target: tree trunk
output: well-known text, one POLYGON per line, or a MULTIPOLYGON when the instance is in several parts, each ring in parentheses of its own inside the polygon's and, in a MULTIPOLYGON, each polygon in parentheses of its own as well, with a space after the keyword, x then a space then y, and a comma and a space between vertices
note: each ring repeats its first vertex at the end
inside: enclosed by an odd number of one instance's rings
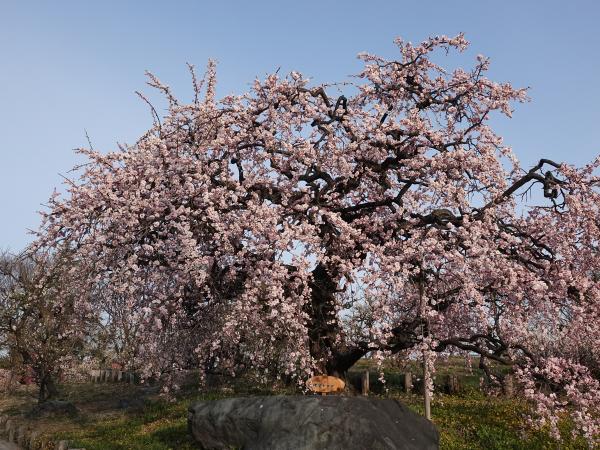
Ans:
POLYGON ((38 399, 38 403, 42 403, 49 400, 53 398, 58 394, 56 385, 52 374, 48 373, 40 377, 38 399))
MULTIPOLYGON (((306 311, 310 318, 308 325, 308 332, 311 356, 320 363, 319 370, 324 374, 345 378, 347 372, 354 364, 372 350, 366 341, 353 346, 340 346, 336 341, 342 332, 336 317, 335 300, 335 295, 337 287, 337 272, 319 263, 312 272, 313 278, 311 285, 311 302, 307 306, 306 311)), ((415 332, 422 324, 421 318, 400 324, 392 330, 393 338, 382 350, 387 350, 393 353, 412 347, 417 343, 415 332)))
POLYGON ((308 332, 310 344, 310 352, 312 357, 319 362, 320 370, 325 374, 334 374, 337 370, 333 346, 340 330, 339 326, 335 317, 335 302, 334 297, 337 285, 334 280, 334 276, 323 264, 319 263, 313 271, 313 279, 311 283, 311 302, 308 308, 308 312, 310 319, 308 326, 308 332))

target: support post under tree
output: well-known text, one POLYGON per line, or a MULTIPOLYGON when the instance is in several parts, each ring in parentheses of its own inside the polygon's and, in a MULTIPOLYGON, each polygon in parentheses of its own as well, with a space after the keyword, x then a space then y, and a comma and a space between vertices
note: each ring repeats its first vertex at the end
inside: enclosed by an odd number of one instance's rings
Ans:
MULTIPOLYGON (((425 416, 427 420, 431 420, 431 404, 430 393, 428 387, 428 381, 430 377, 429 370, 429 352, 425 349, 423 349, 423 380, 424 402, 425 416)), ((426 316, 426 307, 424 299, 424 274, 421 266, 418 288, 419 286, 419 306, 421 319, 424 320, 426 316)), ((424 326, 421 324, 422 337, 424 338, 424 326)))
POLYGON ((367 396, 369 392, 369 372, 370 371, 366 370, 362 373, 361 382, 361 387, 362 395, 367 396))
POLYGON ((412 391, 412 375, 410 371, 407 371, 404 375, 404 385, 405 393, 410 394, 412 391))

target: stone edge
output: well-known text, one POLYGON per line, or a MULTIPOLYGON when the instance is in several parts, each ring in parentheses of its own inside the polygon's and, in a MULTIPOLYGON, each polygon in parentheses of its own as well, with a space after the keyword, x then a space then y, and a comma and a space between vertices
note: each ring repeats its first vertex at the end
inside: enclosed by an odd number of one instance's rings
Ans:
POLYGON ((0 436, 24 450, 86 450, 84 449, 71 447, 69 442, 65 440, 54 440, 43 436, 41 431, 29 425, 22 423, 15 417, 4 414, 0 414, 0 436))

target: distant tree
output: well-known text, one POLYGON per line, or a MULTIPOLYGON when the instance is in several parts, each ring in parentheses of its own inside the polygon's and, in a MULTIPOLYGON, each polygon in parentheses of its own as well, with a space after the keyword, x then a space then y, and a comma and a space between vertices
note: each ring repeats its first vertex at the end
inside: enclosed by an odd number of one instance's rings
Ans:
POLYGON ((194 103, 182 105, 167 87, 151 74, 149 84, 164 93, 170 106, 164 119, 152 108, 156 123, 137 143, 108 154, 82 148, 90 161, 81 168, 81 179, 70 184, 68 198, 52 197, 37 244, 41 248, 67 246, 72 252, 81 293, 103 288, 107 298, 118 298, 129 308, 128 320, 139 325, 143 340, 136 355, 148 373, 192 366, 207 370, 217 366, 234 372, 251 368, 264 374, 297 375, 300 382, 310 373, 344 374, 360 357, 422 352, 431 361, 436 353, 457 351, 479 354, 485 371, 489 360, 512 366, 528 397, 535 400, 540 416, 554 427, 566 401, 573 406, 576 425, 591 439, 598 434, 599 385, 578 351, 583 347, 598 352, 600 285, 591 273, 600 267, 598 248, 600 204, 596 161, 580 169, 546 159, 525 171, 488 123, 495 110, 511 117, 512 103, 526 101, 526 91, 484 77, 490 62, 480 55, 473 69, 446 71, 429 58, 434 50, 466 49, 467 43, 462 35, 452 38, 434 37, 416 46, 397 39, 400 55, 396 61, 362 53, 365 66, 352 83, 313 86, 298 72, 255 81, 250 93, 215 100, 215 71, 212 63, 202 81, 193 74, 194 103), (518 200, 540 185, 539 204, 528 207, 518 200))
POLYGON ((67 289, 68 277, 63 274, 58 276, 64 262, 59 257, 47 257, 39 255, 11 255, 6 252, 0 255, 0 349, 8 356, 13 370, 24 374, 31 373, 34 381, 39 387, 38 402, 46 401, 57 394, 56 383, 62 371, 76 359, 84 341, 81 318, 85 316, 77 307, 78 302, 75 295, 67 289))

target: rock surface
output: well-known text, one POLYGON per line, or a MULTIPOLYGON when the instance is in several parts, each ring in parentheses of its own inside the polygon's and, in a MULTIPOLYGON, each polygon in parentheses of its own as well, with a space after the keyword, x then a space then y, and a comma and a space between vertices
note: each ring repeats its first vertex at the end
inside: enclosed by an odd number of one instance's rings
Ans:
POLYGON ((242 448, 246 450, 285 449, 325 449, 362 450, 367 449, 430 450, 439 449, 439 435, 434 425, 395 400, 358 397, 324 396, 272 396, 262 397, 234 398, 196 403, 189 408, 188 423, 190 432, 203 449, 217 449, 242 448))

